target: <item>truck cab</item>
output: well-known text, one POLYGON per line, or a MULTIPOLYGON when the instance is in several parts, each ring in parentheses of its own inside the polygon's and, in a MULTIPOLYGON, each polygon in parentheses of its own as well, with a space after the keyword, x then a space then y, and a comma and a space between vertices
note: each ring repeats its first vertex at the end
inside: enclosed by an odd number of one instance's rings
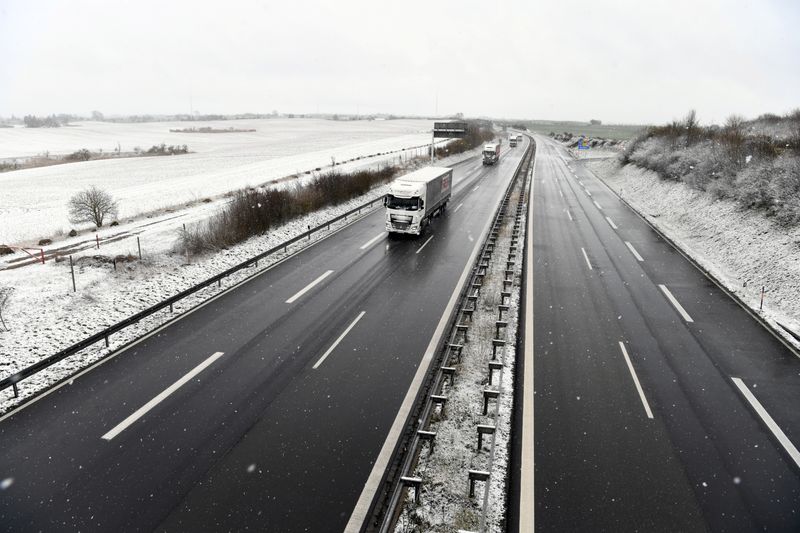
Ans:
POLYGON ((492 165, 499 160, 500 147, 499 143, 493 143, 484 145, 483 156, 483 165, 492 165))
POLYGON ((386 211, 386 230, 392 233, 403 233, 419 235, 430 221, 433 216, 443 211, 451 195, 452 168, 443 167, 426 167, 399 178, 390 184, 389 191, 384 200, 386 211))

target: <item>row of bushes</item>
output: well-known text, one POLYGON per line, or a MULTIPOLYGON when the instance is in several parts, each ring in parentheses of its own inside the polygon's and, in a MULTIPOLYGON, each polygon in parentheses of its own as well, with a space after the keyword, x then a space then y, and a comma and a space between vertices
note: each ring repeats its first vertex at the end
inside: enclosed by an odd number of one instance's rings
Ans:
POLYGON ((234 192, 231 201, 217 214, 207 221, 181 231, 181 246, 193 253, 223 249, 270 230, 292 220, 327 206, 343 203, 367 192, 376 185, 389 182, 399 170, 394 166, 385 166, 377 170, 364 170, 349 174, 332 171, 316 176, 307 184, 284 189, 242 189, 234 192))
POLYGON ((168 146, 163 143, 159 145, 154 145, 148 149, 144 153, 152 155, 169 155, 184 154, 188 153, 188 149, 187 145, 170 145, 168 146))
POLYGON ((471 150, 493 139, 495 135, 491 128, 474 124, 470 124, 465 137, 452 141, 445 146, 440 147, 436 149, 436 157, 441 158, 471 150))
POLYGON ((664 179, 681 181, 696 189, 706 191, 718 198, 728 198, 739 202, 743 208, 762 210, 780 225, 789 226, 800 224, 800 109, 778 119, 783 127, 779 130, 774 129, 765 134, 761 124, 768 123, 773 126, 777 123, 772 115, 748 121, 736 116, 730 117, 724 126, 700 126, 693 111, 683 119, 663 126, 652 126, 629 141, 619 158, 624 165, 630 163, 656 172, 664 179), (784 132, 779 137, 774 131, 784 132))

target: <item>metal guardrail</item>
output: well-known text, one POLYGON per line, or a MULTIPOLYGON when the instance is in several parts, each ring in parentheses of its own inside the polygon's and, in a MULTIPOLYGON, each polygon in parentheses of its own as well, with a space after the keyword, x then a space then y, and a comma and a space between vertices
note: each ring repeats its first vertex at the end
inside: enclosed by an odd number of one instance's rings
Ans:
POLYGON ((382 206, 383 196, 354 208, 245 261, 238 264, 148 308, 141 311, 83 340, 78 342, 19 371, 12 375, 0 380, 0 391, 13 387, 14 397, 18 397, 18 383, 22 380, 31 376, 101 341, 108 347, 110 336, 164 309, 169 308, 171 312, 173 305, 185 298, 216 283, 221 286, 222 280, 246 268, 256 266, 258 261, 282 250, 287 251, 288 246, 311 237, 315 233, 325 229, 329 229, 331 225, 354 214, 358 214, 380 202, 382 206))
MULTIPOLYGON (((403 491, 402 478, 410 473, 419 451, 421 442, 417 430, 427 427, 434 405, 431 391, 439 390, 444 377, 440 365, 449 352, 449 347, 456 332, 455 328, 478 270, 477 263, 473 267, 471 276, 463 288, 448 324, 448 334, 442 337, 436 358, 431 363, 432 371, 418 394, 416 404, 409 415, 403 435, 398 443, 392 460, 382 482, 382 490, 372 503, 367 523, 362 525, 362 531, 388 533, 393 526, 400 510, 399 505, 403 491)), ((505 213, 510 195, 520 177, 524 177, 523 169, 527 169, 533 158, 535 148, 532 139, 494 214, 490 230, 485 236, 477 258, 478 263, 483 256, 490 241, 491 230, 505 213)))

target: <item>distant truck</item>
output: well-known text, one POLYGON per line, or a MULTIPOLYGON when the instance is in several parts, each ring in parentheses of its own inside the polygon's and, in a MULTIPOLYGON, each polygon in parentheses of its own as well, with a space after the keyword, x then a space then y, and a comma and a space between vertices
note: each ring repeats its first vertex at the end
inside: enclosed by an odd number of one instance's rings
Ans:
POLYGON ((500 150, 500 143, 491 143, 484 146, 483 155, 483 165, 492 165, 499 160, 500 150))
POLYGON ((512 135, 511 137, 510 135, 509 141, 510 147, 516 147, 517 145, 517 136, 512 135))
POLYGON ((426 167, 401 177, 390 184, 389 191, 384 200, 386 211, 385 228, 391 233, 402 233, 419 235, 437 213, 443 212, 451 196, 452 174, 452 169, 444 167, 426 167))
POLYGON ((521 134, 517 134, 516 137, 517 142, 521 143, 523 140, 523 136, 521 134))

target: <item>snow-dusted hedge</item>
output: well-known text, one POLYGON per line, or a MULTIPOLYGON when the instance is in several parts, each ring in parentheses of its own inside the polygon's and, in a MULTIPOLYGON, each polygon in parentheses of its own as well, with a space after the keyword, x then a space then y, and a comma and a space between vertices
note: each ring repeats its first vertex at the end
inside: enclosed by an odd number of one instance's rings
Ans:
POLYGON ((800 109, 782 117, 767 115, 749 122, 736 116, 729 118, 725 126, 700 127, 691 112, 686 119, 661 126, 651 127, 629 142, 620 157, 622 164, 630 163, 655 172, 663 179, 681 181, 696 189, 709 192, 717 198, 734 199, 742 208, 761 210, 781 226, 800 225, 800 109))

